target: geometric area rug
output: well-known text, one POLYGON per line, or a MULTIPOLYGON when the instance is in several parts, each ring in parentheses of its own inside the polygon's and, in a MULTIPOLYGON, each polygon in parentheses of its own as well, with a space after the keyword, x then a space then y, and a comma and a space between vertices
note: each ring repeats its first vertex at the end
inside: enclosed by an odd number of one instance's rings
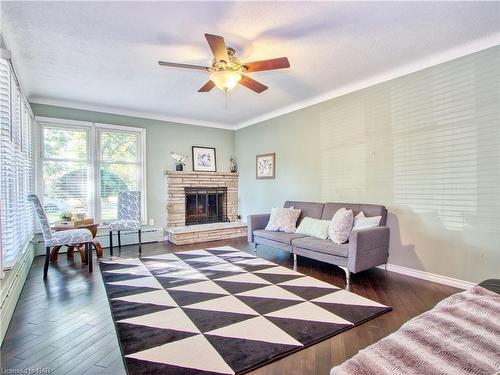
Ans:
POLYGON ((99 263, 128 374, 241 374, 344 331, 390 310, 390 308, 332 285, 230 247, 221 247, 128 259, 119 258, 99 263))

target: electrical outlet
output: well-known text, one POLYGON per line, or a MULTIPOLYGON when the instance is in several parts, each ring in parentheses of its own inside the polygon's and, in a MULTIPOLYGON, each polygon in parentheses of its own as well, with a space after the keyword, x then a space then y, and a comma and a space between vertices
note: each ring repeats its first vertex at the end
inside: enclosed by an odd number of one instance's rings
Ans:
POLYGON ((154 219, 150 219, 149 221, 149 225, 152 226, 154 225, 154 219))

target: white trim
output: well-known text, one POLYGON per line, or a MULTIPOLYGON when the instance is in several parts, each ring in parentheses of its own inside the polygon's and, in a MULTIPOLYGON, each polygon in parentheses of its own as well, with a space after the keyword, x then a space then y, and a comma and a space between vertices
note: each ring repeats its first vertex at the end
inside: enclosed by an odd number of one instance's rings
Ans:
POLYGON ((89 127, 93 126, 93 122, 75 120, 56 118, 40 116, 35 116, 35 118, 36 122, 40 124, 59 125, 81 127, 89 127))
MULTIPOLYGON (((35 125, 36 140, 35 144, 36 152, 34 158, 36 165, 36 184, 35 188, 38 195, 43 197, 43 172, 40 164, 45 160, 44 157, 41 145, 43 142, 43 135, 42 131, 43 127, 75 128, 76 129, 85 130, 87 134, 87 162, 90 166, 90 171, 91 175, 89 181, 93 182, 89 187, 89 216, 96 218, 101 221, 100 203, 100 199, 97 195, 100 191, 100 180, 94 177, 100 164, 98 138, 100 130, 122 131, 129 133, 135 133, 139 136, 139 140, 140 174, 141 204, 142 211, 141 214, 143 223, 146 224, 148 220, 147 199, 147 177, 146 154, 146 139, 147 133, 145 128, 84 121, 72 120, 40 116, 35 116, 35 125)), ((64 161, 61 158, 57 161, 64 161)))
POLYGON ((48 105, 75 109, 79 110, 92 111, 123 116, 135 117, 135 118, 170 122, 198 126, 234 130, 234 126, 231 124, 208 121, 183 117, 177 117, 126 109, 119 109, 112 107, 89 104, 53 99, 37 96, 28 98, 30 103, 48 105))
POLYGON ((34 256, 35 251, 33 242, 29 242, 23 251, 21 257, 15 265, 13 269, 5 272, 5 277, 2 281, 2 286, 0 289, 0 316, 1 320, 0 329, 0 345, 2 344, 16 306, 26 280, 30 271, 34 256))
MULTIPOLYGON (((478 284, 472 282, 466 281, 432 273, 413 269, 393 264, 387 263, 387 271, 393 272, 416 278, 450 286, 461 289, 467 290, 478 284)), ((384 265, 383 265, 376 267, 384 270, 384 265)))
POLYGON ((36 95, 28 100, 32 103, 42 104, 91 111, 156 120, 180 123, 191 125, 224 129, 237 130, 292 112, 344 95, 381 83, 465 56, 499 45, 497 33, 445 51, 424 58, 417 61, 371 77, 330 91, 312 98, 304 100, 241 122, 232 124, 201 120, 184 117, 176 117, 133 110, 110 107, 48 98, 36 95))
POLYGON ((237 130, 249 126, 292 112, 317 104, 384 82, 416 72, 437 65, 487 49, 499 45, 498 34, 492 34, 494 35, 474 41, 422 59, 415 62, 392 70, 333 90, 310 99, 295 103, 280 109, 258 116, 235 125, 234 130, 237 130))

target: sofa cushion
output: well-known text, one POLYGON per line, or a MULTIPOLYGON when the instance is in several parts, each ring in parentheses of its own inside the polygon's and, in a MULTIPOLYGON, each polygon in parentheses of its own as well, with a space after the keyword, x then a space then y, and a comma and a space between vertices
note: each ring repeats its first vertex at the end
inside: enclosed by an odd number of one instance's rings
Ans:
POLYGON ((255 230, 254 232, 254 236, 264 238, 269 240, 273 240, 279 242, 287 244, 291 244, 292 240, 305 237, 307 237, 301 234, 291 233, 280 232, 261 230, 255 230))
POLYGON ((332 241, 328 239, 325 240, 316 238, 308 237, 303 238, 299 238, 292 241, 293 246, 309 250, 337 256, 346 257, 348 256, 348 244, 336 244, 332 241))
MULTIPOLYGON (((286 201, 284 205, 285 208, 293 207, 301 210, 301 214, 297 222, 297 225, 300 224, 304 217, 308 217, 317 219, 321 219, 323 211, 324 205, 323 203, 306 202, 292 201, 286 201)), ((332 218, 330 217, 328 220, 332 218)))

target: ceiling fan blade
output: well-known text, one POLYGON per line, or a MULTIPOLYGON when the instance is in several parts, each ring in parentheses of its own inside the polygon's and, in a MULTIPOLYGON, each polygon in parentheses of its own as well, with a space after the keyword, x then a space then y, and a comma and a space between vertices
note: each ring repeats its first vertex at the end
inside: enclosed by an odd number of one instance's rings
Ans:
POLYGON ((210 47, 217 61, 221 61, 229 62, 229 57, 227 52, 227 48, 225 44, 224 38, 220 36, 209 34, 205 34, 205 36, 210 47))
POLYGON ((168 62, 162 61, 160 61, 158 62, 160 66, 166 66, 170 67, 183 68, 201 70, 208 71, 208 67, 196 65, 187 64, 177 63, 168 62))
POLYGON ((282 57, 278 58, 265 60, 246 63, 244 65, 246 68, 246 72, 252 72, 272 70, 278 69, 289 68, 290 64, 287 57, 282 57))
POLYGON ((253 79, 245 75, 242 75, 242 77, 239 83, 248 88, 258 93, 260 93, 268 89, 268 87, 253 79))
POLYGON ((215 83, 212 81, 210 80, 197 91, 199 92, 208 92, 214 88, 215 87, 215 83))

